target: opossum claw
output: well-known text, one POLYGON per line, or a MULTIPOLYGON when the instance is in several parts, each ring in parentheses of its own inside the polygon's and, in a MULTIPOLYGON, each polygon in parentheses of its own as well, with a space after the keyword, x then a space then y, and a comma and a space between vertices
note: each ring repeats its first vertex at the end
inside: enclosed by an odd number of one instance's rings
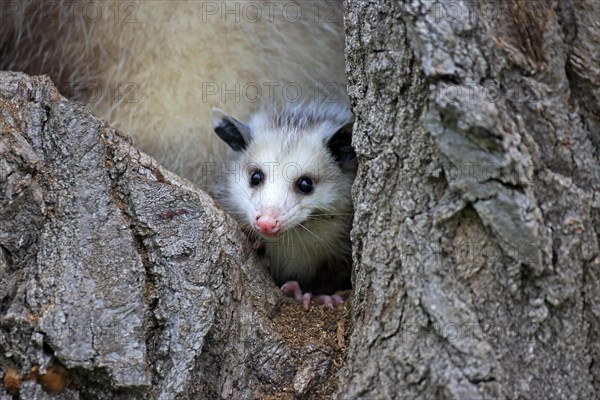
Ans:
POLYGON ((303 294, 301 289, 300 286, 297 281, 288 281, 281 286, 281 289, 284 295, 288 297, 292 297, 296 299, 299 303, 303 301, 303 294))
POLYGON ((332 309, 336 306, 337 306, 344 303, 344 300, 341 296, 333 294, 335 295, 319 295, 314 297, 314 301, 319 304, 323 304, 326 307, 332 309))
POLYGON ((340 296, 335 294, 333 295, 321 295, 313 296, 313 294, 309 292, 303 292, 298 282, 296 281, 288 281, 281 286, 282 293, 287 297, 291 297, 302 304, 304 309, 308 311, 310 308, 311 301, 318 304, 322 304, 327 308, 332 309, 337 306, 344 303, 344 299, 340 296))
POLYGON ((308 311, 310 309, 310 305, 312 298, 312 294, 309 292, 303 294, 303 305, 304 309, 308 311))

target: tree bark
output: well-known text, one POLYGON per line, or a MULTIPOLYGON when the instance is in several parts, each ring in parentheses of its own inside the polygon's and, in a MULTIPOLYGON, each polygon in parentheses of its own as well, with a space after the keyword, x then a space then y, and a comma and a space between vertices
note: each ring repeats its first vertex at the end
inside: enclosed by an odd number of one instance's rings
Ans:
POLYGON ((574 3, 542 1, 458 2, 348 0, 346 21, 349 88, 356 116, 355 141, 361 167, 354 188, 356 211, 353 234, 355 266, 354 326, 337 398, 466 399, 496 399, 599 398, 599 266, 598 236, 600 197, 599 136, 600 73, 598 69, 600 26, 600 3, 591 0, 574 3))
POLYGON ((354 289, 349 322, 346 307, 328 313, 317 307, 304 314, 294 302, 284 302, 234 222, 206 195, 131 146, 129 140, 59 95, 47 78, 0 72, 0 376, 0 399, 177 399, 328 398, 351 399, 495 399, 600 398, 600 303, 598 229, 600 225, 600 117, 597 112, 600 101, 600 4, 592 0, 582 0, 573 5, 561 2, 457 2, 348 0, 346 6, 347 60, 350 93, 356 118, 354 143, 361 163, 353 194, 356 210, 353 233, 354 289), (347 349, 344 335, 353 325, 347 349))

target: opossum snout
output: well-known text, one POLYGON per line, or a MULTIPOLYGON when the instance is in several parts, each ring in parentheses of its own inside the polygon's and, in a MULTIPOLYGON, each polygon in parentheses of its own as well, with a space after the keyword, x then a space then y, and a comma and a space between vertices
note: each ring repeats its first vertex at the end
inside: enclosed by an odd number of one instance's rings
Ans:
POLYGON ((267 236, 273 236, 277 235, 280 231, 281 227, 280 221, 274 217, 270 215, 266 214, 257 214, 254 225, 257 231, 261 234, 267 236))

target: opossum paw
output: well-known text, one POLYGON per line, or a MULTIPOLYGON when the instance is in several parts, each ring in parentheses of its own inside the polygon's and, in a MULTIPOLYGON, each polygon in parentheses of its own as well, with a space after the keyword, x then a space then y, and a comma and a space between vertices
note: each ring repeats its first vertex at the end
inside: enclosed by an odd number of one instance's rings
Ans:
POLYGON ((341 304, 345 301, 340 295, 318 295, 313 297, 312 293, 308 292, 303 293, 298 281, 289 281, 284 284, 281 287, 282 292, 285 296, 294 298, 297 301, 302 303, 305 310, 309 310, 310 308, 311 300, 318 304, 322 304, 326 307, 332 309, 336 306, 341 304))
POLYGON ((340 305, 344 303, 344 299, 341 296, 333 294, 335 295, 319 295, 314 297, 314 301, 318 303, 318 304, 322 304, 326 307, 332 309, 336 306, 340 305))
POLYGON ((285 283, 281 286, 281 288, 282 292, 285 296, 295 298, 298 302, 303 302, 303 294, 299 284, 297 281, 289 281, 285 283))

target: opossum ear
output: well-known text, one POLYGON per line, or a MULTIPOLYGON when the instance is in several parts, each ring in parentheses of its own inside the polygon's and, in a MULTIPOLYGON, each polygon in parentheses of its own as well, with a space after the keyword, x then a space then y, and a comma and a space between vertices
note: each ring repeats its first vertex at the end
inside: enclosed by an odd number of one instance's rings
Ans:
POLYGON ((332 135, 331 135, 327 141, 327 146, 337 162, 346 163, 355 159, 356 155, 351 143, 352 137, 353 120, 343 125, 332 135))
POLYGON ((239 152, 246 149, 251 140, 251 132, 249 127, 236 119, 227 115, 221 110, 214 108, 213 111, 213 128, 216 134, 235 151, 239 152))

